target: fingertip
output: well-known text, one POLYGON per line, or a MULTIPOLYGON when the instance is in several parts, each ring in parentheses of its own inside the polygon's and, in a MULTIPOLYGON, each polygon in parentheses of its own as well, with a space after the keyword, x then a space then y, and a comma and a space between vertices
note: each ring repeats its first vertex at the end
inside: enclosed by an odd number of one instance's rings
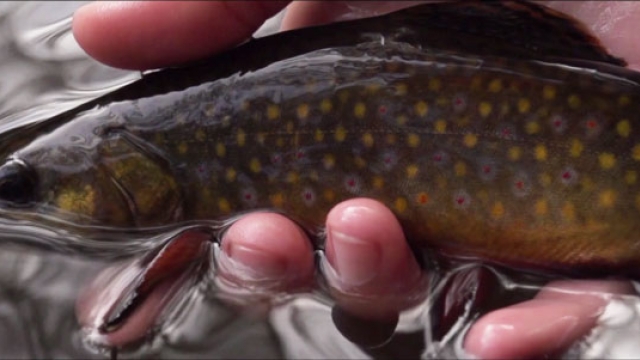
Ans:
POLYGON ((221 1, 202 2, 196 1, 173 2, 169 1, 136 1, 130 2, 106 1, 87 4, 76 11, 73 20, 73 33, 78 43, 89 55, 106 64, 116 67, 130 69, 148 69, 174 65, 202 58, 231 47, 247 39, 263 22, 283 8, 288 3, 284 1, 265 2, 261 1, 231 2, 221 1))
POLYGON ((339 305, 347 311, 363 318, 393 318, 398 312, 411 306, 420 300, 416 294, 421 292, 423 281, 422 272, 407 243, 402 229, 394 214, 383 204, 372 199, 356 198, 340 203, 329 212, 326 223, 327 227, 326 256, 321 264, 326 279, 339 305))
POLYGON ((253 213, 244 216, 230 226, 223 237, 221 246, 222 254, 219 260, 221 275, 234 280, 240 286, 244 281, 252 285, 256 282, 269 283, 278 283, 284 287, 292 286, 303 280, 307 280, 314 272, 314 260, 313 249, 310 241, 306 235, 293 221, 282 215, 274 213, 253 213))

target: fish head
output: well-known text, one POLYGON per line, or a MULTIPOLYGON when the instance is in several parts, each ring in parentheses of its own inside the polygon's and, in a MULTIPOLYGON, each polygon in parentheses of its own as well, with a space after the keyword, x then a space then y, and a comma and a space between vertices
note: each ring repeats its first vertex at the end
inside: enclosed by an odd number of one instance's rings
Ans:
POLYGON ((38 138, 23 148, 10 155, 0 167, 0 214, 39 221, 60 222, 80 226, 126 228, 165 223, 179 213, 180 201, 178 187, 170 173, 116 131, 118 127, 109 117, 93 112, 88 116, 81 116, 49 133, 38 138))

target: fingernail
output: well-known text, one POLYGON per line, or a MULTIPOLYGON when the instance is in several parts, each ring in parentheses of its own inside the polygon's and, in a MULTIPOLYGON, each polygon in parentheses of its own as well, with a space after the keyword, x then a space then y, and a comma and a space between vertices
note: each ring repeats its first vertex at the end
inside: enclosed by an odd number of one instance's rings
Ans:
POLYGON ((254 280, 264 280, 271 279, 276 280, 284 275, 287 269, 287 263, 277 255, 267 252, 263 249, 258 249, 253 247, 235 243, 232 243, 228 248, 225 255, 231 262, 232 269, 227 269, 233 271, 235 275, 239 275, 254 280))
POLYGON ((346 286, 360 286, 369 282, 376 277, 382 256, 378 243, 365 241, 341 232, 328 230, 326 255, 329 263, 335 272, 335 276, 346 286))

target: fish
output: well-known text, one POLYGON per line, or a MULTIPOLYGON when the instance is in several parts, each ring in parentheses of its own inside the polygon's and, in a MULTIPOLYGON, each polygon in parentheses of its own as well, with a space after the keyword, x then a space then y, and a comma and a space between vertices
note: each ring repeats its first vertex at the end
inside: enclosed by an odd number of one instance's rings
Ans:
POLYGON ((197 221, 225 219, 250 211, 269 210, 281 212, 316 234, 331 207, 344 200, 360 196, 377 199, 393 210, 412 246, 444 256, 556 271, 578 270, 618 275, 637 271, 640 260, 640 138, 639 133, 640 75, 624 67, 624 61, 611 55, 578 22, 548 8, 528 2, 472 2, 462 1, 420 5, 377 17, 284 32, 248 42, 214 58, 187 66, 157 71, 113 93, 51 119, 51 126, 11 151, 0 169, 0 205, 3 215, 93 231, 104 229, 141 229, 197 221))

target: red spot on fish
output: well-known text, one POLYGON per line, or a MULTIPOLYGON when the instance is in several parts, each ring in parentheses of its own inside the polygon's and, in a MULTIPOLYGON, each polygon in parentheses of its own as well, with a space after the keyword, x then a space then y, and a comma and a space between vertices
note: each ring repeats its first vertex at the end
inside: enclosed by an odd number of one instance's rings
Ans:
POLYGON ((350 187, 355 187, 356 183, 355 179, 348 179, 347 184, 350 187))
POLYGON ((433 156, 433 160, 436 162, 440 162, 444 159, 443 158, 442 154, 437 154, 433 156))
POLYGON ((589 129, 596 129, 598 125, 597 121, 591 119, 586 122, 586 127, 589 129))
POLYGON ((422 204, 426 204, 427 203, 429 199, 427 194, 424 193, 420 193, 418 196, 418 203, 422 204))
POLYGON ((301 150, 296 153, 296 158, 299 160, 304 158, 305 157, 305 153, 301 150))
POLYGON ((247 200, 251 200, 252 198, 252 194, 247 193, 247 194, 244 195, 244 198, 247 200))
POLYGON ((482 171, 486 174, 487 174, 491 173, 492 169, 492 167, 487 165, 486 165, 482 167, 482 171))
POLYGON ((519 180, 520 181, 516 181, 515 185, 517 189, 521 190, 524 189, 525 185, 525 183, 523 181, 519 180))
POLYGON ((564 169, 560 175, 560 179, 563 184, 565 185, 569 185, 575 183, 577 179, 578 175, 576 171, 572 168, 568 167, 564 169))
POLYGON ((274 164, 278 164, 281 163, 282 159, 281 155, 277 154, 272 156, 272 161, 274 164))
POLYGON ((387 107, 383 105, 381 105, 380 107, 379 105, 378 112, 383 115, 387 113, 387 107))
POLYGON ((464 204, 466 200, 463 196, 460 196, 456 198, 456 201, 458 205, 462 205, 464 204))

